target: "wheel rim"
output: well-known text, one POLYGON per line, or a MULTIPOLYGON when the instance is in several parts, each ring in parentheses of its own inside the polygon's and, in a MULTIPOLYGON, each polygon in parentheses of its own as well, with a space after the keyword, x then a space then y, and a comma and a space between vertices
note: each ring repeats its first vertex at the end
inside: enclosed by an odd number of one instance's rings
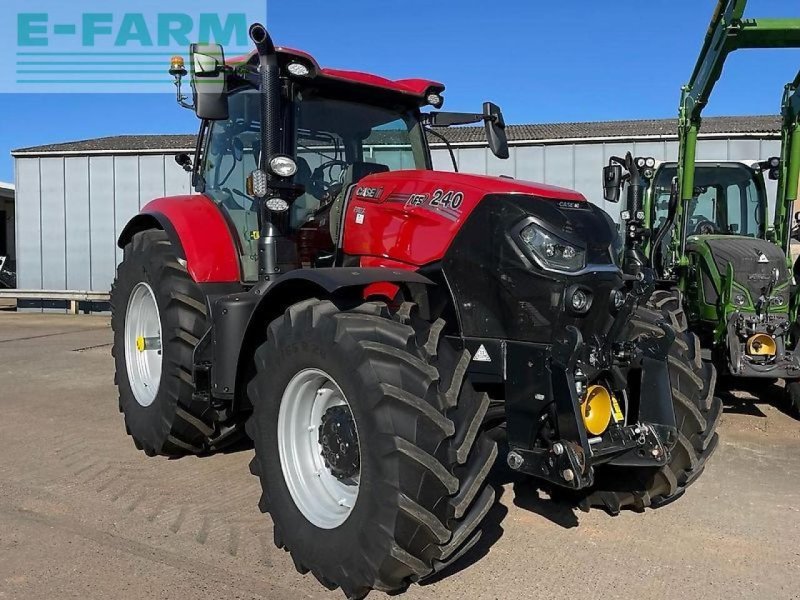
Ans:
POLYGON ((142 407, 148 407, 154 402, 160 385, 162 366, 162 344, 160 314, 153 290, 147 283, 140 282, 134 288, 129 298, 126 312, 124 341, 127 372, 130 386, 136 400, 142 407))
POLYGON ((278 421, 278 446, 282 471, 288 489, 297 507, 310 522, 323 529, 334 529, 346 521, 355 506, 360 486, 360 450, 356 427, 348 401, 337 383, 326 372, 316 369, 305 369, 294 376, 286 387, 281 400, 278 421), (346 437, 332 440, 329 434, 335 427, 330 426, 333 418, 348 418, 352 421, 352 438, 346 437), (355 463, 348 461, 349 470, 341 468, 341 463, 333 463, 330 452, 332 444, 342 449, 341 460, 356 457, 355 463), (341 448, 340 441, 349 447, 341 448))

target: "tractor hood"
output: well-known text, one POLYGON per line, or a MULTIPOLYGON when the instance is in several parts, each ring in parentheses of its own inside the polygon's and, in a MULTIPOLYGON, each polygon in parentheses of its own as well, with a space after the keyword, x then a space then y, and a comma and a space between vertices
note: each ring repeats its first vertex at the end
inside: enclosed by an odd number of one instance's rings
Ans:
MULTIPOLYGON (((361 179, 350 194, 343 219, 344 237, 343 247, 346 254, 364 257, 391 257, 394 261, 416 267, 441 260, 455 236, 476 208, 488 197, 508 197, 533 205, 544 204, 565 211, 579 212, 592 211, 593 207, 580 193, 562 188, 505 178, 420 170, 387 172, 369 175, 361 179)), ((561 235, 580 234, 575 226, 561 235)), ((560 224, 575 222, 561 215, 560 224)), ((498 242, 487 237, 485 243, 490 244, 498 242)))
POLYGON ((493 194, 526 194, 558 200, 567 200, 581 202, 586 202, 585 197, 578 192, 564 188, 504 177, 497 177, 437 171, 419 170, 389 172, 371 175, 360 180, 360 187, 379 187, 399 193, 424 193, 437 189, 458 191, 471 196, 493 194))
POLYGON ((778 246, 762 239, 749 237, 724 235, 725 236, 693 236, 687 239, 687 251, 697 253, 706 257, 707 268, 715 268, 719 277, 725 277, 729 264, 733 270, 735 282, 748 291, 754 303, 769 285, 773 273, 777 268, 779 275, 777 286, 781 286, 788 282, 789 274, 784 253, 778 246))

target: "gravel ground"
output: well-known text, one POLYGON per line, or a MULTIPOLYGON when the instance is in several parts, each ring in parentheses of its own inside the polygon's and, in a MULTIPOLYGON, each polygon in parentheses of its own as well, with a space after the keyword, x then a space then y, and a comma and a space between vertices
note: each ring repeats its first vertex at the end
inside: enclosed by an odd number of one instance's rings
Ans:
MULTIPOLYGON (((149 459, 134 449, 117 410, 107 318, 0 313, 0 599, 183 598, 199 599, 270 598, 343 598, 340 592, 327 592, 311 577, 297 574, 288 555, 273 546, 270 520, 257 512, 258 484, 248 472, 249 450, 207 458, 149 459)), ((501 501, 492 512, 485 542, 442 579, 424 586, 412 586, 404 599, 607 598, 800 598, 800 425, 778 409, 779 386, 763 383, 745 392, 727 393, 720 446, 700 480, 679 501, 659 510, 610 516, 598 510, 583 514, 571 506, 552 502, 529 483, 503 484, 501 501)))

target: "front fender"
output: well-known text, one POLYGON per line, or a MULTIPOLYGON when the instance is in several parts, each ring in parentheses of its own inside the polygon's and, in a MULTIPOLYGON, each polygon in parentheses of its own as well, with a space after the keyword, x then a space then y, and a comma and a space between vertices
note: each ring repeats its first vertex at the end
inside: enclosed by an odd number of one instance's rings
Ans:
POLYGON ((119 237, 118 244, 121 248, 128 244, 136 233, 150 229, 165 230, 179 257, 185 260, 188 273, 198 283, 224 283, 239 282, 241 270, 236 240, 219 207, 204 195, 193 195, 163 198, 151 201, 142 209, 141 213, 129 221, 119 237))
POLYGON ((434 284, 431 280, 413 271, 378 268, 341 268, 298 269, 285 274, 270 282, 261 283, 247 293, 230 295, 216 301, 212 308, 213 327, 212 362, 214 366, 212 373, 214 396, 228 400, 243 396, 254 351, 266 338, 268 324, 283 314, 290 306, 308 299, 329 299, 351 305, 363 301, 363 290, 374 283, 389 283, 409 288, 409 296, 422 305, 425 301, 425 288, 434 284))

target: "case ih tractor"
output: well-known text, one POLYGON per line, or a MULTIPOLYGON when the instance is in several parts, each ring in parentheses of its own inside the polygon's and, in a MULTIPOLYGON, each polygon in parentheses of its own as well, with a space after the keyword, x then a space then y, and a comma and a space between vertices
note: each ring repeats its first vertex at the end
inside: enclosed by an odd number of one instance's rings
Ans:
POLYGON ((690 82, 682 90, 678 163, 660 163, 649 157, 613 157, 604 174, 607 200, 619 198, 621 183, 627 183, 628 202, 622 215, 630 251, 626 252, 625 272, 634 273, 644 264, 655 269, 659 282, 654 298, 656 305, 670 314, 672 327, 682 331, 689 327, 698 334, 707 358, 712 358, 721 372, 732 377, 786 379, 786 396, 795 413, 800 415, 800 327, 797 321, 798 299, 793 282, 790 247, 793 207, 797 197, 800 156, 798 79, 786 86, 783 99, 782 156, 760 162, 695 161, 701 115, 730 52, 744 48, 800 47, 800 19, 743 19, 745 0, 720 0, 690 82), (770 214, 763 173, 779 181, 774 216, 770 214))
MULTIPOLYGON (((256 52, 227 64, 218 45, 194 45, 190 54, 195 112, 202 121, 195 159, 177 157, 193 175, 197 195, 154 200, 127 225, 118 242, 125 252, 112 293, 114 342, 121 411, 135 445, 149 455, 209 454, 232 444, 247 434, 256 445, 251 470, 264 488, 258 507, 271 515, 276 545, 290 551, 297 569, 357 599, 374 589, 395 593, 445 568, 474 546, 496 495, 486 479, 500 451, 510 468, 555 489, 571 490, 585 509, 595 504, 612 512, 662 505, 678 497, 699 476, 716 445, 720 402, 713 396, 713 368, 702 364, 695 336, 674 331, 647 303, 654 283, 648 271, 625 277, 617 267, 617 230, 609 216, 573 191, 509 179, 432 171, 426 128, 484 121, 494 153, 508 157, 502 113, 488 102, 480 115, 420 111, 441 106, 443 85, 422 79, 391 81, 374 75, 323 68, 306 53, 275 46, 262 25, 250 28, 256 52)), ((178 58, 172 64, 180 103, 184 67, 178 58)))

